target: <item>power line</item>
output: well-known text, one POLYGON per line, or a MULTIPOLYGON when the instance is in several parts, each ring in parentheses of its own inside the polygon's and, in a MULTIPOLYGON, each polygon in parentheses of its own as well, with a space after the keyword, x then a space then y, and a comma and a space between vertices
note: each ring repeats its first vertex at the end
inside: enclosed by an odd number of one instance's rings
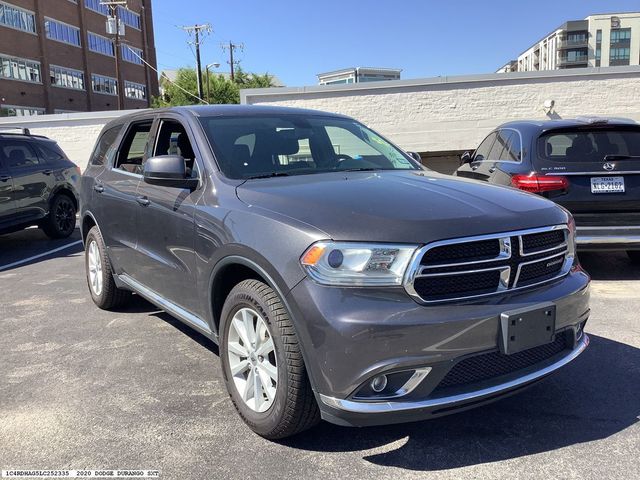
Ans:
MULTIPOLYGON (((165 74, 164 79, 188 95, 196 99, 205 104, 209 105, 209 103, 201 97, 195 95, 182 87, 176 82, 171 81, 165 74)), ((146 65, 154 71, 160 76, 160 72, 150 64, 128 45, 123 45, 134 55, 142 61, 146 65)))
POLYGON ((220 45, 223 51, 229 50, 229 61, 227 62, 230 66, 230 77, 232 81, 235 79, 234 68, 235 70, 235 65, 240 63, 238 61, 234 61, 234 54, 235 50, 244 51, 244 44, 242 43, 236 44, 229 40, 228 44, 224 43, 220 45))
POLYGON ((127 8, 127 0, 101 0, 99 5, 104 5, 109 9, 110 17, 114 19, 115 30, 114 43, 115 69, 116 77, 119 87, 117 92, 118 96, 118 110, 122 110, 124 105, 124 93, 122 87, 122 82, 120 68, 120 37, 125 35, 123 29, 121 31, 121 21, 119 17, 119 7, 127 8))
POLYGON ((199 98, 203 98, 204 94, 203 90, 202 73, 200 50, 200 46, 205 36, 211 33, 212 29, 211 25, 207 23, 207 24, 188 26, 182 26, 181 29, 188 33, 189 36, 194 35, 194 42, 189 42, 189 45, 194 45, 196 50, 196 67, 198 91, 199 98))

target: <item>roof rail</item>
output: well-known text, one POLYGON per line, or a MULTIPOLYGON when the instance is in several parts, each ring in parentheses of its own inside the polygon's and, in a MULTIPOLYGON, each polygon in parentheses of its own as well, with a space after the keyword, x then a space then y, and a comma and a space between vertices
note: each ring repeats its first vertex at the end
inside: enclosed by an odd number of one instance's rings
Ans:
POLYGON ((23 135, 26 135, 31 136, 31 133, 29 129, 28 128, 18 127, 13 127, 9 126, 5 127, 4 126, 0 126, 0 131, 3 130, 20 130, 23 135))

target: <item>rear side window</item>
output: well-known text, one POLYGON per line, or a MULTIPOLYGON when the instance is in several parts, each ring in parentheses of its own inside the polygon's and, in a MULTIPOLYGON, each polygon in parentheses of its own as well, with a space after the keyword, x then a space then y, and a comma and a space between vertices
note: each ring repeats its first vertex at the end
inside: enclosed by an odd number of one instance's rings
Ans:
POLYGON ((57 144, 53 143, 35 143, 38 155, 42 158, 48 163, 56 163, 66 159, 65 155, 57 144))
POLYGON ((489 158, 489 155, 497 135, 497 132, 493 132, 487 137, 485 139, 480 145, 475 152, 473 162, 479 162, 489 158))
POLYGON ((503 129, 498 132, 496 139, 490 152, 488 158, 489 160, 500 161, 520 161, 521 155, 521 147, 520 136, 517 131, 509 129, 503 129))
POLYGON ((117 157, 115 168, 130 172, 128 173, 142 174, 142 167, 149 138, 152 122, 150 121, 131 125, 121 144, 117 157))
POLYGON ((548 161, 565 163, 580 162, 604 162, 610 157, 619 157, 615 160, 625 160, 620 157, 628 157, 635 158, 640 157, 640 130, 600 130, 563 131, 544 135, 538 139, 538 157, 548 161))
POLYGON ((36 166, 44 163, 38 156, 35 150, 28 142, 16 140, 6 140, 1 144, 2 154, 9 168, 15 169, 36 166))
POLYGON ((116 148, 115 141, 123 125, 119 125, 109 129, 104 132, 98 141, 95 148, 90 161, 90 164, 96 166, 101 166, 109 163, 116 148))

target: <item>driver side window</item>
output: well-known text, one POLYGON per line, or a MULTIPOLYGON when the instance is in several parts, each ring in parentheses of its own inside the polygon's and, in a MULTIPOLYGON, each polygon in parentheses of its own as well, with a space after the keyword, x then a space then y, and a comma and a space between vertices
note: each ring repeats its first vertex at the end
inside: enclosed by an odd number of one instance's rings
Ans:
POLYGON ((485 138, 485 139, 476 150, 473 156, 472 162, 480 162, 488 158, 493 145, 496 138, 497 134, 496 132, 492 132, 489 136, 485 138))
POLYGON ((161 122, 153 152, 153 156, 170 155, 178 155, 184 158, 187 176, 194 178, 198 178, 197 169, 197 165, 195 161, 195 154, 189 137, 184 127, 180 122, 173 120, 161 120, 161 122))

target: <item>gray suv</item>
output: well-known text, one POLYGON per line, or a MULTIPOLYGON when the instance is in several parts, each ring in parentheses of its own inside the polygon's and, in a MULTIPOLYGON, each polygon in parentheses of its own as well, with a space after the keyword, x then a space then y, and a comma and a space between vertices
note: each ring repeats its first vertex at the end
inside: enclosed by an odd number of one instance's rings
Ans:
POLYGON ((219 344, 222 371, 233 405, 251 429, 269 439, 284 438, 315 425, 321 418, 340 425, 362 426, 426 419, 474 407, 523 389, 576 358, 590 342, 583 332, 589 313, 589 277, 581 268, 575 255, 574 224, 569 212, 545 199, 515 190, 442 175, 425 170, 407 154, 359 122, 348 117, 312 111, 271 107, 213 106, 146 111, 120 118, 104 127, 81 183, 81 222, 86 251, 86 274, 92 299, 102 309, 121 307, 135 292, 219 344))

